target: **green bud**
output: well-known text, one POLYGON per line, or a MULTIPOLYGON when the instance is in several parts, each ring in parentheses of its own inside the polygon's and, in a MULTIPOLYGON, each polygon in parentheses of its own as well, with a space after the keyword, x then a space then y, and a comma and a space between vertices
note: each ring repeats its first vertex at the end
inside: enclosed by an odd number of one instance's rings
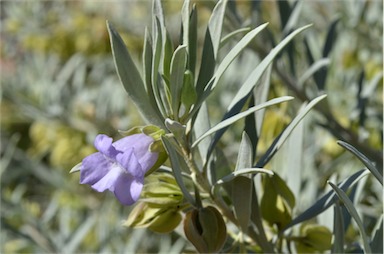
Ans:
POLYGON ((273 176, 265 176, 263 179, 263 186, 264 192, 260 202, 260 207, 263 218, 271 225, 276 225, 280 229, 284 228, 292 219, 292 210, 295 203, 295 199, 292 193, 284 181, 275 173, 273 176))
POLYGON ((327 227, 319 225, 307 224, 301 227, 301 236, 296 238, 295 239, 296 248, 298 253, 306 253, 323 252, 330 249, 332 245, 331 243, 332 239, 332 233, 327 227))
POLYGON ((149 229, 155 232, 160 233, 168 233, 172 231, 178 226, 182 219, 182 217, 180 213, 175 209, 170 209, 172 210, 167 210, 155 217, 153 220, 149 225, 149 229))
POLYGON ((173 133, 176 136, 174 137, 179 137, 179 138, 184 136, 185 134, 186 126, 176 121, 172 120, 168 118, 165 120, 165 124, 169 131, 173 133))
POLYGON ((175 180, 170 174, 162 173, 154 173, 146 178, 146 183, 143 188, 141 196, 141 200, 152 204, 156 204, 162 206, 162 207, 167 206, 176 206, 182 203, 183 198, 183 194, 180 189, 175 180))
POLYGON ((184 222, 184 231, 187 238, 195 247, 199 252, 204 253, 214 253, 219 251, 223 246, 226 240, 227 233, 226 230, 226 225, 222 217, 222 216, 216 208, 212 206, 207 207, 193 210, 187 213, 184 222))
POLYGON ((143 227, 148 228, 155 232, 160 233, 169 233, 177 227, 181 220, 181 215, 179 212, 179 207, 177 206, 164 207, 158 206, 143 202, 139 202, 134 208, 131 212, 127 220, 123 224, 124 226, 131 227, 143 227))
POLYGON ((119 130, 119 133, 124 136, 128 136, 141 133, 145 134, 152 137, 155 141, 160 140, 161 140, 161 136, 165 134, 165 131, 157 126, 153 125, 147 125, 145 126, 137 126, 130 129, 126 131, 119 130))

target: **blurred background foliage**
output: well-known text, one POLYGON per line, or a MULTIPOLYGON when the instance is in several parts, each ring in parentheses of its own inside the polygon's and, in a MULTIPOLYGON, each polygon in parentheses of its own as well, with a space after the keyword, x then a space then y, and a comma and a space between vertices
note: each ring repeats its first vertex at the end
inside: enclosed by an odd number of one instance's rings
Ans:
MULTIPOLYGON (((136 63, 140 66, 145 25, 150 25, 151 1, 104 1, 1 1, 1 171, 1 253, 30 252, 94 252, 117 253, 144 252, 179 253, 188 243, 176 233, 169 235, 154 234, 146 230, 122 227, 122 221, 126 219, 132 207, 123 207, 108 193, 97 193, 78 183, 78 175, 68 175, 69 170, 94 150, 92 142, 98 132, 118 137, 117 130, 126 130, 134 126, 143 124, 137 111, 127 97, 114 68, 105 21, 112 22, 122 36, 136 63)), ((326 56, 330 59, 324 89, 328 96, 330 111, 341 127, 355 135, 357 142, 365 145, 372 155, 383 152, 383 108, 382 1, 303 1, 295 22, 299 26, 312 23, 313 27, 298 37, 282 56, 278 71, 272 71, 270 98, 290 94, 302 100, 319 89, 314 78, 295 91, 288 85, 291 77, 301 77, 308 68, 306 49, 310 48, 316 61, 324 56, 323 48, 330 28, 334 23, 336 31, 333 46, 326 56)), ((305 121, 301 161, 297 165, 303 169, 299 180, 289 180, 290 170, 285 164, 289 151, 283 149, 269 165, 287 181, 296 197, 298 213, 310 205, 321 194, 325 192, 327 178, 342 179, 363 166, 354 157, 336 144, 339 128, 334 130, 320 110, 305 121)), ((274 1, 230 1, 224 31, 225 35, 237 28, 248 26, 253 27, 265 22, 270 22, 268 33, 263 34, 230 66, 217 90, 208 101, 212 123, 217 123, 246 75, 274 45, 271 41, 280 41, 290 29, 283 14, 291 12, 294 1, 288 1, 285 7, 274 1)), ((266 149, 274 138, 289 123, 301 103, 298 99, 296 103, 283 104, 267 110, 260 149, 266 149)), ((362 193, 358 207, 364 218, 369 233, 373 230, 376 218, 382 213, 382 189, 370 178, 359 185, 362 193)), ((236 123, 223 137, 221 145, 230 164, 235 164, 243 123, 236 123)), ((166 23, 176 46, 179 39, 181 1, 164 1, 166 23)), ((199 44, 201 47, 206 24, 215 1, 194 1, 199 9, 199 44)), ((332 219, 325 213, 318 218, 318 223, 332 228, 332 219)), ((356 227, 352 225, 348 232, 348 239, 352 245, 358 237, 356 227)), ((234 44, 228 43, 220 52, 224 53, 234 44)))

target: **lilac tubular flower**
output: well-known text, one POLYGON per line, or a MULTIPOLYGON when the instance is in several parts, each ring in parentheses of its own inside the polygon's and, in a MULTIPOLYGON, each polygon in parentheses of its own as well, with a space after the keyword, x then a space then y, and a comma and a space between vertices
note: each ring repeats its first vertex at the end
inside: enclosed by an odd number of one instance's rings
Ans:
POLYGON ((83 159, 80 169, 80 184, 89 184, 94 189, 99 192, 103 192, 107 189, 115 194, 116 198, 124 205, 131 205, 139 199, 141 191, 143 187, 144 177, 145 173, 155 164, 158 158, 158 153, 149 151, 150 144, 154 141, 153 138, 144 134, 136 134, 125 137, 113 143, 111 138, 101 133, 95 138, 94 145, 99 152, 90 155, 83 159))

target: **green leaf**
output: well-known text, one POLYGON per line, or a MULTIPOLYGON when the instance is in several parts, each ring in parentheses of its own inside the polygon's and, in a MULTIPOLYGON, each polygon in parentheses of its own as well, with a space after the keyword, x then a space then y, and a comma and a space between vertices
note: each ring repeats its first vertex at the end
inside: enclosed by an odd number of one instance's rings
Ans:
POLYGON ((359 228, 360 234, 362 238, 364 247, 365 253, 372 253, 369 243, 369 240, 364 228, 364 225, 357 212, 352 202, 348 197, 344 191, 329 181, 328 182, 328 183, 333 189, 336 193, 339 198, 344 204, 351 215, 353 217, 359 228))
MULTIPOLYGON (((311 206, 299 215, 288 224, 281 232, 282 233, 287 229, 297 224, 310 219, 316 216, 324 211, 334 204, 337 199, 335 199, 335 193, 331 190, 324 195, 311 206)), ((369 174, 368 170, 363 169, 355 173, 337 185, 343 190, 345 190, 357 183, 361 178, 369 174)))
POLYGON ((253 182, 250 177, 241 175, 234 178, 232 182, 232 200, 235 216, 239 224, 241 231, 245 234, 247 233, 251 216, 252 206, 251 208, 252 200, 252 187, 253 182))
POLYGON ((245 28, 241 28, 234 31, 228 34, 224 37, 221 39, 220 44, 220 48, 221 48, 225 45, 231 40, 235 37, 240 34, 248 33, 250 30, 251 29, 247 27, 245 28))
POLYGON ((335 202, 334 211, 334 222, 333 231, 334 239, 332 249, 332 253, 344 253, 344 224, 342 212, 342 208, 338 202, 335 202))
POLYGON ((202 94, 207 84, 210 80, 214 72, 215 67, 216 63, 217 54, 219 47, 225 11, 227 0, 220 0, 216 5, 212 12, 206 32, 205 36, 203 49, 202 56, 202 60, 198 77, 196 85, 196 89, 199 99, 202 94))
POLYGON ((152 87, 152 78, 151 80, 152 73, 151 75, 152 69, 152 47, 151 36, 147 28, 146 27, 145 31, 145 35, 143 53, 142 57, 143 63, 143 70, 144 81, 147 93, 149 97, 149 100, 153 108, 155 108, 158 114, 160 115, 160 113, 157 107, 156 101, 152 87))
POLYGON ((338 144, 344 148, 349 151, 357 157, 370 171, 379 182, 383 185, 383 177, 372 162, 363 154, 354 147, 351 145, 345 142, 341 141, 337 141, 337 145, 338 144))
POLYGON ((151 77, 152 81, 152 87, 157 106, 163 116, 164 116, 168 115, 166 111, 165 105, 163 103, 160 91, 161 82, 159 80, 159 70, 160 62, 162 51, 162 35, 160 22, 157 17, 154 17, 156 26, 155 28, 157 32, 153 34, 155 34, 155 41, 153 53, 152 66, 152 73, 151 77))
POLYGON ((253 156, 252 151, 253 153, 251 140, 250 140, 248 135, 244 132, 243 132, 241 141, 238 153, 238 156, 235 170, 237 170, 243 168, 248 168, 252 167, 252 160, 253 156))
MULTIPOLYGON (((210 119, 208 109, 206 104, 205 101, 202 105, 200 110, 196 117, 193 129, 195 136, 201 136, 208 131, 211 127, 210 119)), ((207 138, 201 141, 198 145, 199 154, 203 161, 202 162, 203 165, 206 165, 206 161, 205 161, 211 139, 211 137, 207 137, 207 138)))
MULTIPOLYGON (((191 113, 191 117, 199 110, 200 106, 212 92, 216 86, 218 82, 226 70, 233 61, 241 52, 255 37, 258 34, 264 29, 265 29, 268 23, 265 24, 261 25, 246 34, 230 51, 224 58, 220 63, 213 77, 213 71, 211 76, 210 74, 210 79, 204 79, 206 80, 204 85, 206 85, 203 91, 200 92, 201 95, 199 96, 198 101, 194 107, 191 113)), ((198 81, 198 86, 202 85, 199 80, 198 81)), ((202 64, 208 59, 203 58, 204 60, 202 64)), ((206 50, 204 45, 203 53, 205 49, 206 50)), ((204 53, 203 56, 204 58, 204 53)), ((214 64, 216 63, 211 63, 214 64)), ((203 67, 206 68, 208 67, 203 67)))
POLYGON ((188 56, 188 69, 193 72, 194 77, 196 73, 196 68, 197 48, 197 10, 194 4, 190 15, 189 27, 188 56))
MULTIPOLYGON (((204 91, 204 89, 209 81, 213 75, 216 63, 216 60, 215 60, 213 48, 211 36, 208 28, 206 31, 201 59, 202 59, 198 76, 196 84, 196 91, 200 102, 205 101, 202 99, 200 99, 204 91)), ((193 116, 192 112, 190 116, 193 116)), ((202 105, 200 103, 198 106, 202 105)), ((195 105, 194 110, 196 107, 195 105)))
POLYGON ((328 66, 330 63, 330 59, 326 58, 323 58, 313 63, 302 75, 299 79, 298 82, 298 87, 303 87, 303 84, 311 77, 321 69, 328 66))
POLYGON ((185 107, 185 115, 187 115, 192 105, 196 102, 197 96, 196 91, 194 85, 194 80, 193 73, 189 70, 187 70, 184 74, 183 84, 181 94, 181 101, 182 103, 185 107))
MULTIPOLYGON (((263 103, 267 101, 271 82, 270 83, 272 69, 272 65, 270 65, 267 69, 264 74, 261 78, 262 79, 259 85, 254 88, 254 98, 255 102, 260 103, 258 104, 263 103)), ((261 135, 261 131, 264 119, 265 108, 261 110, 256 112, 255 113, 256 129, 257 135, 261 135)))
POLYGON ((257 164, 257 167, 262 167, 268 163, 269 161, 280 148, 285 141, 294 129, 299 123, 314 106, 326 97, 326 95, 322 95, 314 99, 299 112, 299 113, 286 128, 273 142, 266 152, 260 159, 257 164))
POLYGON ((175 119, 178 119, 179 115, 179 110, 182 90, 185 70, 187 58, 187 46, 181 44, 175 51, 172 57, 171 64, 171 71, 170 88, 172 105, 172 109, 175 119))
POLYGON ((186 187, 182 178, 182 173, 181 168, 182 170, 182 165, 180 162, 180 157, 176 151, 174 149, 172 144, 167 137, 163 136, 161 138, 165 148, 166 149, 170 159, 172 167, 172 171, 175 177, 176 181, 180 188, 184 196, 188 201, 190 204, 195 205, 195 200, 191 195, 186 187))
POLYGON ((217 59, 217 55, 219 48, 222 30, 225 11, 226 10, 227 0, 220 0, 216 5, 211 15, 208 26, 209 31, 211 36, 214 55, 214 58, 217 59))
POLYGON ((377 220, 377 224, 374 229, 372 235, 373 235, 372 240, 370 244, 371 248, 373 253, 383 253, 383 215, 382 213, 378 221, 377 220))
POLYGON ((74 173, 80 171, 80 166, 81 168, 82 163, 79 163, 77 164, 71 169, 69 173, 74 173))
MULTIPOLYGON (((236 177, 241 175, 248 174, 265 173, 271 175, 275 174, 270 170, 262 168, 242 168, 244 169, 239 169, 224 177, 219 180, 213 185, 212 189, 222 184, 227 183, 231 181, 236 177)), ((212 192, 214 193, 213 190, 212 192)))
POLYGON ((263 73, 271 63, 273 60, 282 49, 298 34, 311 26, 312 25, 307 25, 296 30, 290 34, 274 48, 270 52, 249 76, 245 82, 241 87, 231 102, 228 108, 228 112, 238 104, 238 103, 243 101, 247 97, 248 97, 250 93, 263 73))
POLYGON ((171 79, 170 73, 171 71, 171 61, 173 54, 173 45, 172 40, 168 31, 165 31, 165 41, 164 46, 163 65, 163 74, 167 79, 171 79))
POLYGON ((138 108, 143 117, 149 122, 159 126, 164 127, 163 120, 154 108, 152 107, 145 89, 144 84, 136 67, 130 56, 128 51, 121 37, 112 26, 109 22, 107 22, 108 32, 109 32, 113 56, 118 75, 125 89, 132 100, 138 108))
POLYGON ((244 111, 222 121, 208 131, 197 139, 192 145, 192 149, 194 147, 202 140, 206 137, 216 132, 217 131, 222 129, 243 118, 250 114, 255 112, 256 111, 276 104, 288 101, 293 99, 293 97, 289 96, 281 96, 283 97, 276 98, 256 106, 250 108, 244 111))
MULTIPOLYGON (((242 232, 247 233, 250 220, 251 216, 252 192, 253 182, 250 176, 246 175, 242 175, 234 178, 232 182, 232 199, 235 215, 239 223, 242 232)), ((253 157, 252 150, 252 144, 247 134, 244 131, 242 137, 238 154, 238 157, 235 170, 243 168, 248 168, 252 166, 252 161, 253 157)))
MULTIPOLYGON (((289 35, 273 49, 269 53, 249 76, 243 84, 231 102, 223 119, 226 119, 240 112, 250 95, 253 89, 259 81, 264 72, 268 67, 281 50, 299 33, 311 26, 309 25, 303 27, 296 30, 289 35)), ((227 128, 223 128, 223 129, 217 132, 212 142, 207 156, 209 157, 218 141, 222 135, 223 135, 227 128)))

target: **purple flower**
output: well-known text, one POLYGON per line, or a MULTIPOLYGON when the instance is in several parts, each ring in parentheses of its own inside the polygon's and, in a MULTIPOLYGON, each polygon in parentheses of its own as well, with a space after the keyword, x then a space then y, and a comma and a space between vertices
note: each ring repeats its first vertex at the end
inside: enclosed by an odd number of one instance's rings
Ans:
POLYGON ((95 138, 94 145, 99 152, 90 155, 83 159, 80 169, 80 183, 89 185, 98 192, 102 192, 108 189, 115 194, 116 198, 124 205, 131 205, 139 199, 141 191, 143 187, 144 177, 145 173, 155 164, 158 158, 158 153, 149 152, 149 145, 154 141, 153 138, 144 134, 136 134, 125 137, 113 143, 111 138, 105 135, 101 134, 95 138))

